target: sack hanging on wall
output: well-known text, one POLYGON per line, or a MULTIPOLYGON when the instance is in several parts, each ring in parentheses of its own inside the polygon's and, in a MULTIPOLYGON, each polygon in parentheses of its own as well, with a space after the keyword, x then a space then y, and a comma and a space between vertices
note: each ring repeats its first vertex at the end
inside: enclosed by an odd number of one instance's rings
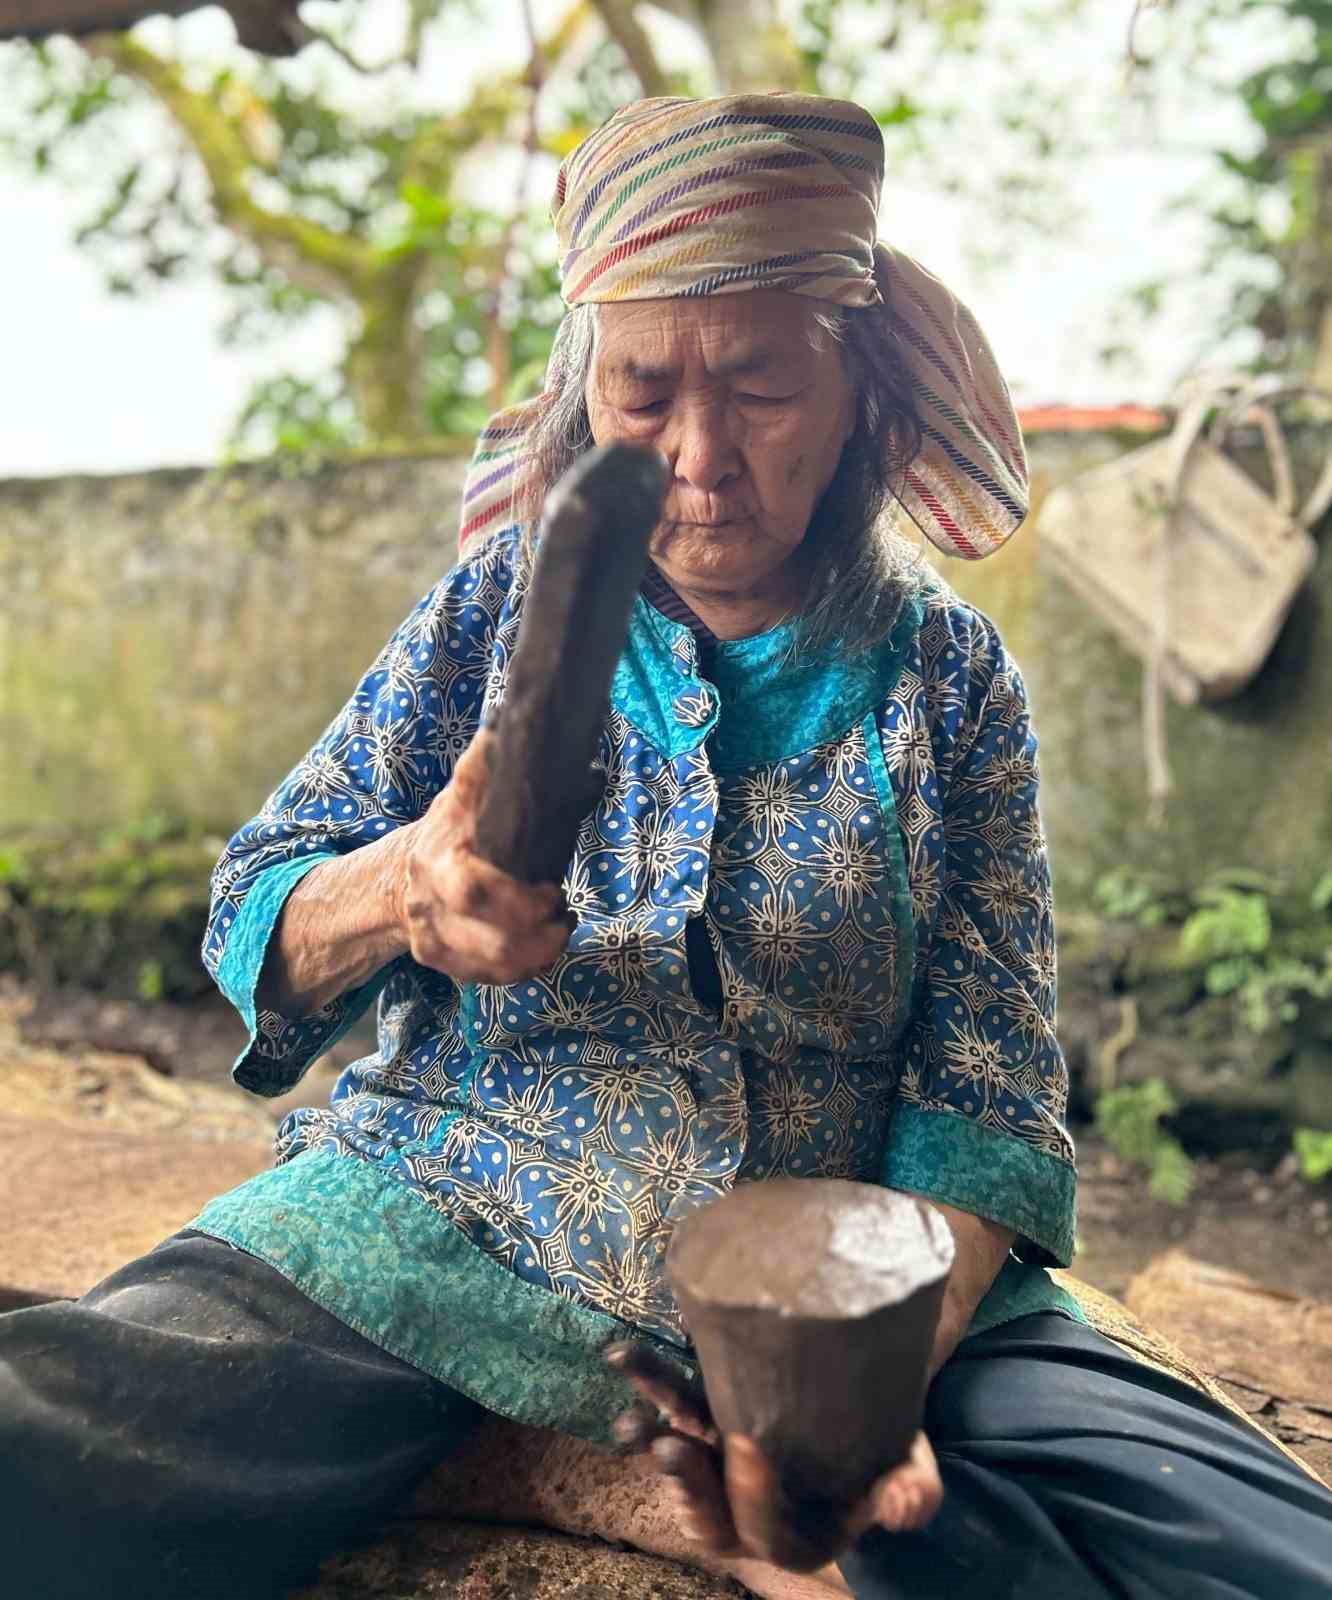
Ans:
POLYGON ((1325 468, 1306 504, 1297 511, 1289 452, 1272 404, 1277 399, 1313 391, 1227 380, 1202 388, 1181 408, 1172 434, 1079 476, 1049 493, 1037 521, 1043 556, 1148 666, 1150 674, 1182 704, 1220 700, 1238 693, 1259 671, 1277 638, 1295 595, 1314 565, 1317 549, 1308 531, 1332 499, 1332 462, 1325 468), (1270 495, 1224 452, 1219 443, 1237 420, 1257 421, 1267 446, 1274 480, 1270 495), (1202 433, 1209 415, 1215 415, 1209 434, 1202 433))

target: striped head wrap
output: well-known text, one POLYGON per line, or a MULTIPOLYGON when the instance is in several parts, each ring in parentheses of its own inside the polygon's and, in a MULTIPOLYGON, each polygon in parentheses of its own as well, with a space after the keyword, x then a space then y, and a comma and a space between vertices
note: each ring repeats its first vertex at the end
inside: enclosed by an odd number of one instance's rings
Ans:
MULTIPOLYGON (((903 509, 937 547, 949 556, 977 559, 996 551, 1018 527, 1027 510, 1027 468, 1021 433, 1009 394, 983 333, 970 313, 940 282, 905 254, 876 240, 884 156, 881 132, 869 112, 850 102, 802 94, 770 93, 707 99, 657 98, 626 105, 579 145, 560 168, 551 211, 559 245, 562 294, 567 305, 635 299, 689 297, 772 287, 845 307, 866 308, 915 394, 923 445, 894 490, 903 509)), ((539 400, 501 412, 483 431, 465 491, 462 541, 512 520, 524 436, 539 400)))

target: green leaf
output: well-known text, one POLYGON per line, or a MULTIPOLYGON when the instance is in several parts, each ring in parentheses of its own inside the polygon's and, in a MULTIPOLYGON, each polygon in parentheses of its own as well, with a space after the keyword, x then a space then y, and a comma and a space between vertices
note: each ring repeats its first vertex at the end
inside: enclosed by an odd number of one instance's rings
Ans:
POLYGON ((1149 1183, 1149 1191, 1153 1197, 1175 1206, 1181 1206, 1187 1201, 1194 1187, 1196 1176, 1193 1164, 1178 1143, 1164 1136, 1157 1144, 1151 1163, 1149 1183))
POLYGON ((163 969, 160 961, 150 958, 141 964, 137 975, 136 988, 139 998, 147 1002, 159 1001, 164 997, 165 989, 163 969))
POLYGON ((1117 1155, 1148 1170, 1150 1194, 1172 1205, 1182 1205, 1192 1190, 1195 1176, 1192 1162, 1177 1141, 1160 1126, 1161 1121, 1178 1107, 1168 1086, 1158 1077, 1139 1084, 1125 1086, 1099 1096, 1095 1106, 1095 1124, 1117 1155))
POLYGON ((399 187, 399 196, 410 210, 414 224, 421 229, 432 229, 442 226, 448 222, 453 213, 453 208, 447 198, 422 184, 409 180, 404 180, 399 187))
POLYGON ((1294 1131, 1293 1142, 1301 1176, 1308 1182, 1318 1182, 1332 1174, 1332 1130, 1318 1130, 1307 1128, 1299 1128, 1294 1131))
POLYGON ((903 126, 918 119, 922 114, 922 108, 907 96, 900 94, 892 102, 875 110, 875 118, 881 127, 903 126))
POLYGON ((1149 1159, 1157 1135, 1160 1119, 1176 1110, 1176 1103, 1167 1085, 1158 1077, 1136 1085, 1123 1086, 1100 1096, 1095 1107, 1096 1125, 1118 1154, 1131 1161, 1144 1161, 1149 1159))
POLYGON ((1204 984, 1208 993, 1215 996, 1222 996, 1233 993, 1240 988, 1254 971, 1250 962, 1246 957, 1232 957, 1211 963, 1205 970, 1204 984))
POLYGON ((1222 887, 1205 889, 1200 897, 1204 903, 1186 921, 1180 931, 1180 947, 1185 955, 1201 962, 1210 962, 1238 956, 1260 954, 1270 946, 1272 930, 1268 902, 1264 895, 1222 887))
POLYGON ((1158 927, 1166 918, 1167 908, 1160 885, 1126 868, 1119 868, 1103 875, 1094 885, 1093 898, 1105 915, 1115 921, 1135 922, 1144 927, 1158 927))

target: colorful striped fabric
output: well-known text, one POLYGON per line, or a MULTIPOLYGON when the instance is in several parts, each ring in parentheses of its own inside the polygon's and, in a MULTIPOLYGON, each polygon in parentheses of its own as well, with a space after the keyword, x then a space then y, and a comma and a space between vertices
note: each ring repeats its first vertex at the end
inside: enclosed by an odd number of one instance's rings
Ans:
MULTIPOLYGON (((941 283, 908 256, 876 241, 884 156, 881 132, 867 111, 850 102, 782 92, 701 100, 661 98, 635 102, 615 114, 564 161, 557 181, 552 214, 560 250, 562 293, 567 304, 707 295, 772 287, 853 308, 881 321, 883 337, 914 388, 924 441, 897 492, 902 509, 946 555, 975 559, 997 550, 1019 526, 1027 509, 1027 468, 1018 419, 989 347, 972 315, 941 283)), ((462 542, 517 519, 515 492, 523 469, 523 437, 535 414, 536 401, 501 413, 484 430, 466 483, 462 542)))

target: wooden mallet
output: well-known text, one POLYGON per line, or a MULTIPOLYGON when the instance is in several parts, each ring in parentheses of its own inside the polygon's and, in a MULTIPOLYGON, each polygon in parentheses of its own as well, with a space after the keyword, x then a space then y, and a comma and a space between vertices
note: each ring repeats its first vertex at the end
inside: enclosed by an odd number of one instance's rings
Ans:
POLYGON ((509 668, 484 810, 478 822, 477 853, 514 877, 527 882, 560 882, 573 854, 578 830, 596 793, 590 770, 607 714, 610 682, 625 643, 632 604, 648 566, 648 540, 659 517, 668 479, 666 462, 655 450, 615 442, 581 455, 549 493, 544 507, 532 579, 509 668))

